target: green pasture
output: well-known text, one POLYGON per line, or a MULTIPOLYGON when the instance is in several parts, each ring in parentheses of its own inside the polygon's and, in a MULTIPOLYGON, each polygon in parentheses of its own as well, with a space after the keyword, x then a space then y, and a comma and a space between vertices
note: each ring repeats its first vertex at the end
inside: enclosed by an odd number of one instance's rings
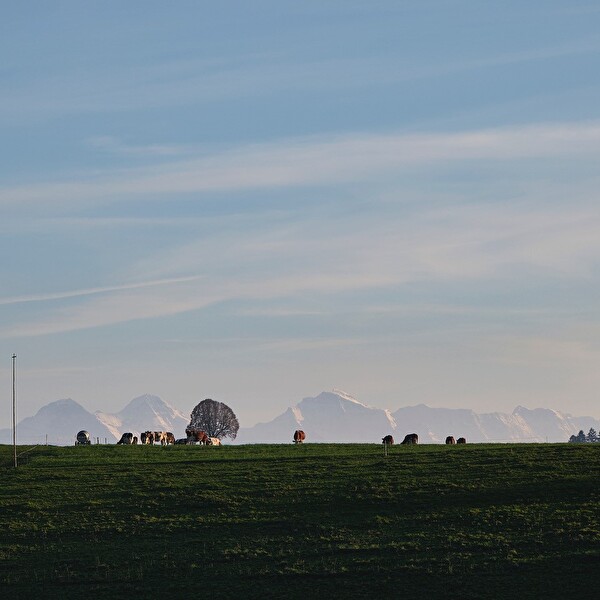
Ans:
POLYGON ((118 598, 133 594, 231 598, 331 598, 386 594, 386 598, 561 598, 575 594, 598 595, 600 579, 600 444, 542 444, 391 447, 387 458, 379 445, 292 444, 210 447, 188 446, 117 446, 39 447, 21 455, 19 468, 12 468, 12 447, 0 445, 0 589, 6 598, 118 598))

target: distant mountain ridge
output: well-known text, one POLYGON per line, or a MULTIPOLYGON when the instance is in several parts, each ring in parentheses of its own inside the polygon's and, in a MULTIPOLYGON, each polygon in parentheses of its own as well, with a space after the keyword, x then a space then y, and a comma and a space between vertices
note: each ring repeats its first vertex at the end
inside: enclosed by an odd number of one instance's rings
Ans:
POLYGON ((478 414, 469 409, 432 408, 423 404, 401 408, 394 412, 365 405, 339 389, 303 399, 270 422, 257 424, 253 427, 240 429, 235 443, 290 443, 295 429, 303 429, 307 434, 306 442, 379 442, 384 435, 392 434, 398 443, 408 433, 417 433, 422 443, 443 443, 448 435, 466 438, 471 442, 567 442, 570 436, 582 429, 586 432, 591 427, 600 428, 600 421, 590 417, 574 417, 549 409, 529 409, 519 406, 511 414, 499 413, 478 414))
MULTIPOLYGON (((172 431, 178 437, 182 437, 189 420, 182 412, 174 408, 157 396, 147 394, 133 399, 120 412, 113 414, 98 411, 92 414, 77 402, 71 399, 58 400, 42 407, 34 416, 23 419, 17 426, 17 443, 22 444, 42 444, 46 442, 56 445, 74 445, 76 432, 87 429, 93 442, 106 443, 116 443, 124 432, 131 432, 139 436, 142 431, 151 430, 172 431)), ((0 443, 12 443, 12 430, 3 428, 0 432, 0 443)))
POLYGON ((117 439, 125 432, 132 432, 137 435, 146 430, 169 431, 176 433, 176 437, 181 437, 189 421, 182 412, 174 408, 157 396, 147 394, 134 399, 125 406, 120 412, 113 414, 96 411, 95 415, 98 420, 110 430, 117 439))
MULTIPOLYGON (((600 431, 600 421, 591 417, 575 417, 549 409, 529 409, 519 406, 510 414, 496 412, 480 414, 468 409, 433 408, 424 404, 399 408, 396 412, 368 406, 340 389, 305 398, 271 421, 240 429, 234 443, 291 443, 295 429, 303 429, 307 434, 306 442, 346 442, 379 443, 384 435, 392 434, 398 443, 408 433, 418 433, 421 443, 443 443, 446 436, 465 437, 470 442, 567 442, 570 436, 593 428, 600 431)), ((89 431, 93 441, 116 443, 122 433, 130 431, 137 435, 146 430, 172 431, 176 437, 182 437, 189 420, 186 415, 157 396, 146 394, 133 399, 119 412, 112 414, 99 411, 91 413, 71 398, 52 402, 41 408, 34 416, 23 419, 17 426, 17 441, 21 444, 44 444, 47 440, 49 444, 70 445, 74 443, 77 432, 83 429, 89 431)), ((4 428, 0 433, 0 443, 12 443, 12 431, 4 428)))

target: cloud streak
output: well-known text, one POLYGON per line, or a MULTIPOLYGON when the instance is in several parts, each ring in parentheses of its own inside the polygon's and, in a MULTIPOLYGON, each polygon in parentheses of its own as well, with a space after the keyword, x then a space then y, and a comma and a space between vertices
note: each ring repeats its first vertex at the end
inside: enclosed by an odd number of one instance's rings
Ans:
POLYGON ((197 280, 200 277, 194 276, 184 277, 165 279, 145 282, 133 283, 116 286, 108 286, 52 293, 37 294, 0 298, 0 305, 8 305, 35 302, 43 302, 68 299, 101 294, 107 294, 113 292, 147 288, 197 280))
MULTIPOLYGON (((79 304, 60 307, 52 306, 38 313, 38 318, 12 324, 0 332, 7 337, 30 337, 111 325, 137 320, 161 318, 198 310, 227 301, 250 303, 289 298, 295 299, 294 311, 310 314, 319 298, 370 290, 398 289, 407 284, 426 284, 438 286, 490 281, 501 282, 504 288, 522 288, 533 273, 539 282, 546 277, 572 281, 591 278, 600 256, 600 208, 575 211, 568 207, 540 212, 512 206, 464 206, 446 210, 429 210, 402 220, 343 218, 333 230, 328 223, 297 223, 284 229, 214 235, 176 247, 128 266, 130 273, 145 273, 153 278, 148 282, 2 299, 0 304, 80 299, 79 304)), ((542 306, 546 317, 549 307, 547 298, 542 306)))
POLYGON ((0 188, 0 207, 43 207, 49 203, 65 207, 103 204, 142 197, 147 200, 168 195, 330 185, 372 180, 382 176, 397 177, 399 170, 442 163, 454 164, 475 161, 508 161, 561 158, 567 160, 598 159, 600 155, 600 122, 583 123, 559 123, 447 133, 378 135, 348 135, 329 138, 302 138, 243 146, 224 152, 191 160, 166 162, 147 169, 120 170, 95 177, 84 177, 74 180, 0 188))

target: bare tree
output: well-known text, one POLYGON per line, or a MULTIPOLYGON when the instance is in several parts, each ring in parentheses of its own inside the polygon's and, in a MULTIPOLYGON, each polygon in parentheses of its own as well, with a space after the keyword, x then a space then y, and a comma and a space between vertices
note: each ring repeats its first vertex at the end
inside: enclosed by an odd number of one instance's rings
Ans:
POLYGON ((209 399, 205 399, 192 410, 190 423, 187 429, 200 430, 205 431, 209 437, 215 437, 221 439, 225 436, 235 440, 239 427, 239 423, 237 418, 232 409, 224 403, 209 399))

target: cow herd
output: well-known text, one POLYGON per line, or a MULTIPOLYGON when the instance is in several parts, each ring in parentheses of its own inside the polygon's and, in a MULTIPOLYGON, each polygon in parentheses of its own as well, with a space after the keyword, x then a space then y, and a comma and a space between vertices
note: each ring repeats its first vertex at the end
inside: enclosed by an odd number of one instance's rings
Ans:
MULTIPOLYGON (((401 444, 406 445, 418 444, 418 434, 414 433, 406 435, 401 443, 401 444)), ((302 444, 306 438, 305 432, 302 430, 295 430, 293 437, 293 442, 296 444, 302 444)), ((457 440, 452 436, 447 436, 445 444, 466 444, 466 438, 462 437, 457 440)), ((387 435, 382 438, 382 443, 385 445, 394 445, 394 439, 392 435, 387 435)))
MULTIPOLYGON (((401 444, 407 445, 408 444, 418 444, 418 436, 415 432, 411 434, 407 434, 401 444)), ((466 438, 461 437, 456 440, 453 436, 448 436, 445 441, 445 444, 466 444, 466 438)), ((394 445, 394 439, 392 435, 387 435, 381 439, 384 445, 394 445)))
MULTIPOLYGON (((189 428, 185 430, 186 438, 176 439, 172 432, 156 431, 146 431, 141 434, 139 439, 131 432, 123 433, 117 444, 122 444, 129 445, 133 444, 152 445, 159 443, 163 445, 181 444, 196 445, 220 446, 222 441, 217 437, 211 437, 205 431, 189 428)), ((89 433, 86 431, 80 431, 77 435, 76 445, 85 444, 90 444, 89 433)), ((401 444, 406 445, 418 444, 418 436, 416 433, 406 434, 401 444)), ((306 433, 302 430, 295 430, 293 437, 293 444, 302 444, 306 438, 306 433)), ((452 436, 448 436, 445 441, 445 444, 466 444, 466 438, 462 437, 456 439, 452 436)), ((387 435, 381 439, 384 445, 394 445, 394 439, 392 435, 387 435)))
POLYGON ((177 444, 182 444, 220 446, 221 442, 219 438, 210 436, 204 431, 192 429, 186 429, 186 438, 176 439, 172 432, 158 431, 146 431, 141 434, 139 439, 131 432, 123 433, 117 445, 123 444, 127 445, 134 444, 150 445, 159 444, 163 446, 177 444))
POLYGON ((456 444, 466 444, 466 438, 462 437, 459 438, 455 440, 456 439, 452 436, 448 436, 445 441, 445 444, 451 444, 449 445, 456 444))

